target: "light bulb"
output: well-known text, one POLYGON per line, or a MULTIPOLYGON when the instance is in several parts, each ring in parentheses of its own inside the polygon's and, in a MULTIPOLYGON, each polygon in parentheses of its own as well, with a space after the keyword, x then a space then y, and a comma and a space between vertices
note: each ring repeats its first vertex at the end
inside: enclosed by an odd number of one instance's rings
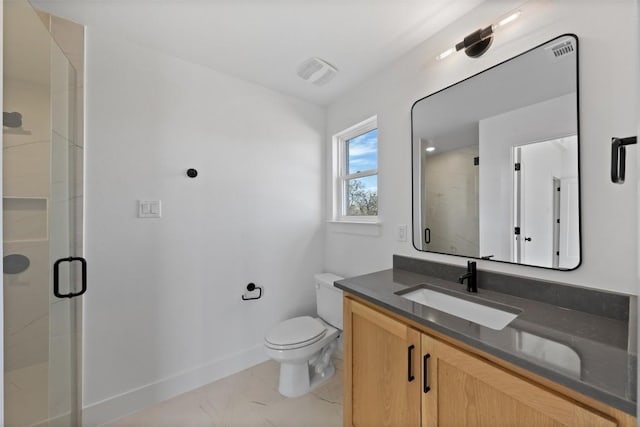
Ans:
POLYGON ((436 57, 437 60, 439 60, 443 59, 447 57, 456 51, 455 47, 453 47, 448 49, 436 57))
POLYGON ((499 21, 496 26, 499 27, 506 25, 512 22, 517 19, 520 15, 522 11, 517 11, 507 16, 499 21))
POLYGON ((435 149, 435 147, 429 146, 431 147, 427 147, 426 150, 428 152, 433 152, 435 149))

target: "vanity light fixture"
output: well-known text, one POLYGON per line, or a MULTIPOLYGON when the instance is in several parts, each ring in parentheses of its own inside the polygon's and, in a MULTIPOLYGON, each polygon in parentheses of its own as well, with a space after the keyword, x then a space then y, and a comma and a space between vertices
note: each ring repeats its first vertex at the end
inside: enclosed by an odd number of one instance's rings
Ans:
POLYGON ((467 56, 474 58, 480 57, 482 55, 488 50, 492 43, 494 33, 500 28, 516 20, 521 15, 521 11, 519 10, 505 16, 496 23, 489 26, 483 29, 479 29, 468 35, 460 42, 453 47, 446 50, 436 57, 437 61, 445 58, 456 52, 464 49, 467 56))

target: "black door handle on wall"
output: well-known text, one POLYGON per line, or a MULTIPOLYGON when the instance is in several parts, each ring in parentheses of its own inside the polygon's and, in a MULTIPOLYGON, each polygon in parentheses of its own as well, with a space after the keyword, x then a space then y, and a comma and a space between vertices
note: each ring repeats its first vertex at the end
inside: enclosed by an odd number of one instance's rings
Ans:
POLYGON ((87 289, 87 264, 85 259, 81 257, 68 257, 59 259, 54 263, 53 270, 53 291, 55 296, 59 298, 71 298, 79 296, 85 293, 87 289), (64 262, 68 262, 70 263, 76 261, 81 262, 81 281, 82 287, 80 291, 75 293, 71 292, 66 294, 61 294, 59 288, 59 265, 64 262))
POLYGON ((412 382, 415 378, 413 374, 412 362, 412 358, 413 350, 415 349, 415 345, 411 344, 408 348, 408 382, 412 382))
POLYGON ((625 178, 626 160, 626 145, 630 145, 637 144, 637 136, 621 138, 614 137, 612 138, 611 167, 611 182, 620 184, 624 183, 625 178))
POLYGON ((425 394, 429 392, 430 388, 428 384, 429 383, 428 370, 428 359, 432 356, 428 353, 423 356, 423 391, 425 394))
POLYGON ((424 240, 426 244, 429 244, 430 242, 430 230, 429 228, 425 228, 424 233, 424 240))

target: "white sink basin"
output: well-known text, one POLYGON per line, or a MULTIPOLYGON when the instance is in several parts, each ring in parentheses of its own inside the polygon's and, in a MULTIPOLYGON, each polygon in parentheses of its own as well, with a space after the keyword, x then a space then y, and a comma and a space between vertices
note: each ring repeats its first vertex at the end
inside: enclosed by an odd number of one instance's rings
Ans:
POLYGON ((423 286, 418 289, 399 294, 399 296, 446 313, 462 318, 495 330, 501 330, 517 317, 519 313, 517 309, 505 306, 506 310, 495 308, 501 306, 501 304, 493 303, 488 303, 495 306, 486 305, 474 302, 431 289, 423 286))

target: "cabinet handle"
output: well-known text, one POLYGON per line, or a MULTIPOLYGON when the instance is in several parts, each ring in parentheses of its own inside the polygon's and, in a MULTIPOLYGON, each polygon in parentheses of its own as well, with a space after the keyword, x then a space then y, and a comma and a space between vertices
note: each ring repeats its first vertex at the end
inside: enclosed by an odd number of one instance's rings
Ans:
POLYGON ((428 353, 423 356, 423 384, 424 388, 423 390, 425 394, 429 392, 430 391, 428 374, 428 360, 431 356, 428 353))
POLYGON ((415 378, 413 374, 412 363, 412 354, 415 347, 413 344, 408 347, 408 382, 412 382, 415 378))

